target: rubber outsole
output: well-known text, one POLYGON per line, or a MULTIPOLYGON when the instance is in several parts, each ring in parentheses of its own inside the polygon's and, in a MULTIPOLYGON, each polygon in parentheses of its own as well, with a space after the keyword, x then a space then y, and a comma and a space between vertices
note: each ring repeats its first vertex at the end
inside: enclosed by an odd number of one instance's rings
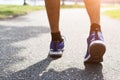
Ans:
POLYGON ((60 51, 62 52, 49 52, 49 55, 48 56, 52 58, 56 58, 54 59, 58 58, 61 58, 63 54, 63 51, 65 50, 60 51))
POLYGON ((89 59, 84 62, 86 63, 99 63, 103 61, 103 56, 106 50, 106 48, 104 44, 100 43, 95 43, 91 45, 90 45, 89 49, 90 57, 89 59))

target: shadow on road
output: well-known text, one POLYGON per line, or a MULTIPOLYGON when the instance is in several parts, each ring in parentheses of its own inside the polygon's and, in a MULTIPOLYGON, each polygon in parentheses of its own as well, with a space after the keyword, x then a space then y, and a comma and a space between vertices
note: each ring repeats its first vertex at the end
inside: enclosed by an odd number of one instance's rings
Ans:
POLYGON ((76 68, 69 68, 65 70, 61 71, 56 71, 53 69, 51 69, 47 70, 47 68, 51 62, 52 60, 51 58, 47 57, 47 58, 27 68, 23 70, 17 72, 10 75, 6 78, 4 79, 7 80, 105 80, 103 79, 102 68, 102 64, 85 64, 85 69, 83 70, 76 68))
POLYGON ((10 66, 11 65, 24 60, 24 57, 16 56, 21 50, 26 49, 26 47, 22 46, 15 46, 14 43, 18 43, 18 42, 26 40, 31 38, 36 37, 39 35, 41 35, 49 32, 49 28, 42 26, 25 26, 27 27, 21 26, 8 26, 0 25, 0 76, 4 74, 4 69, 10 66))
POLYGON ((100 64, 85 64, 85 68, 84 70, 77 68, 69 68, 65 70, 61 71, 57 71, 53 69, 51 69, 47 70, 47 68, 52 61, 53 61, 52 59, 48 57, 45 59, 35 64, 34 64, 27 68, 11 74, 7 76, 5 75, 1 76, 2 73, 4 73, 4 69, 10 66, 11 65, 24 60, 24 57, 15 56, 23 49, 27 49, 25 48, 27 47, 17 46, 12 45, 17 42, 23 41, 31 38, 36 37, 45 33, 48 33, 49 31, 49 29, 45 27, 39 26, 35 26, 21 27, 13 26, 15 27, 5 26, 0 25, 0 79, 3 80, 104 80, 103 78, 102 69, 102 65, 100 64))

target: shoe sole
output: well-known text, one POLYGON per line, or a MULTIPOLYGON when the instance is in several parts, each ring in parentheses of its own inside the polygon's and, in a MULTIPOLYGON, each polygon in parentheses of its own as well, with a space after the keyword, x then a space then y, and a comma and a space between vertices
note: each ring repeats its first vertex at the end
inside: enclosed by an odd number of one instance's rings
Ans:
POLYGON ((63 50, 59 52, 51 52, 50 50, 49 55, 49 57, 57 59, 55 58, 61 58, 64 50, 63 50))
POLYGON ((95 41, 90 44, 89 51, 90 55, 88 60, 85 61, 86 64, 86 62, 89 63, 99 63, 103 61, 103 56, 106 50, 106 48, 104 42, 102 41, 96 40, 98 41, 95 41))

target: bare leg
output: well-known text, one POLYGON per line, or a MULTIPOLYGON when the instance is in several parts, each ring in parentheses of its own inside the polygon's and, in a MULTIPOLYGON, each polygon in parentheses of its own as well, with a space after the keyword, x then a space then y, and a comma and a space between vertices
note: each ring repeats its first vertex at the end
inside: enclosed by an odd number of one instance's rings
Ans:
POLYGON ((103 61, 103 56, 106 50, 105 43, 104 45, 104 40, 102 34, 100 24, 100 0, 84 0, 88 14, 90 18, 91 23, 90 32, 90 33, 87 39, 88 46, 87 51, 87 53, 85 57, 85 64, 86 62, 91 63, 99 63, 103 61))
POLYGON ((64 46, 64 41, 61 36, 61 34, 59 28, 59 23, 60 9, 60 0, 45 0, 46 8, 48 17, 51 30, 51 35, 52 39, 50 45, 50 49, 49 56, 56 59, 56 58, 60 58, 62 55, 63 50, 64 46))
POLYGON ((84 0, 88 14, 90 18, 91 24, 92 26, 93 23, 100 24, 100 0, 84 0))
POLYGON ((59 22, 60 8, 60 0, 45 0, 46 8, 48 16, 50 26, 52 34, 53 33, 59 32, 59 22))

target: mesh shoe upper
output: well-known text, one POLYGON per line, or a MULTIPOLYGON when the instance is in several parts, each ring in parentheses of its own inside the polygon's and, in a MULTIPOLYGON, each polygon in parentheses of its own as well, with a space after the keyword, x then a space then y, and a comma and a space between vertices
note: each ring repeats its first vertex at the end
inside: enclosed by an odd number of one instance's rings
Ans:
POLYGON ((96 31, 91 32, 88 38, 87 39, 88 48, 87 46, 87 52, 85 56, 86 59, 89 55, 89 47, 92 42, 97 40, 100 41, 104 41, 102 34, 102 32, 96 30, 96 31))
POLYGON ((57 52, 61 51, 62 49, 63 51, 64 45, 64 39, 62 42, 58 41, 51 41, 50 46, 50 51, 57 52))

